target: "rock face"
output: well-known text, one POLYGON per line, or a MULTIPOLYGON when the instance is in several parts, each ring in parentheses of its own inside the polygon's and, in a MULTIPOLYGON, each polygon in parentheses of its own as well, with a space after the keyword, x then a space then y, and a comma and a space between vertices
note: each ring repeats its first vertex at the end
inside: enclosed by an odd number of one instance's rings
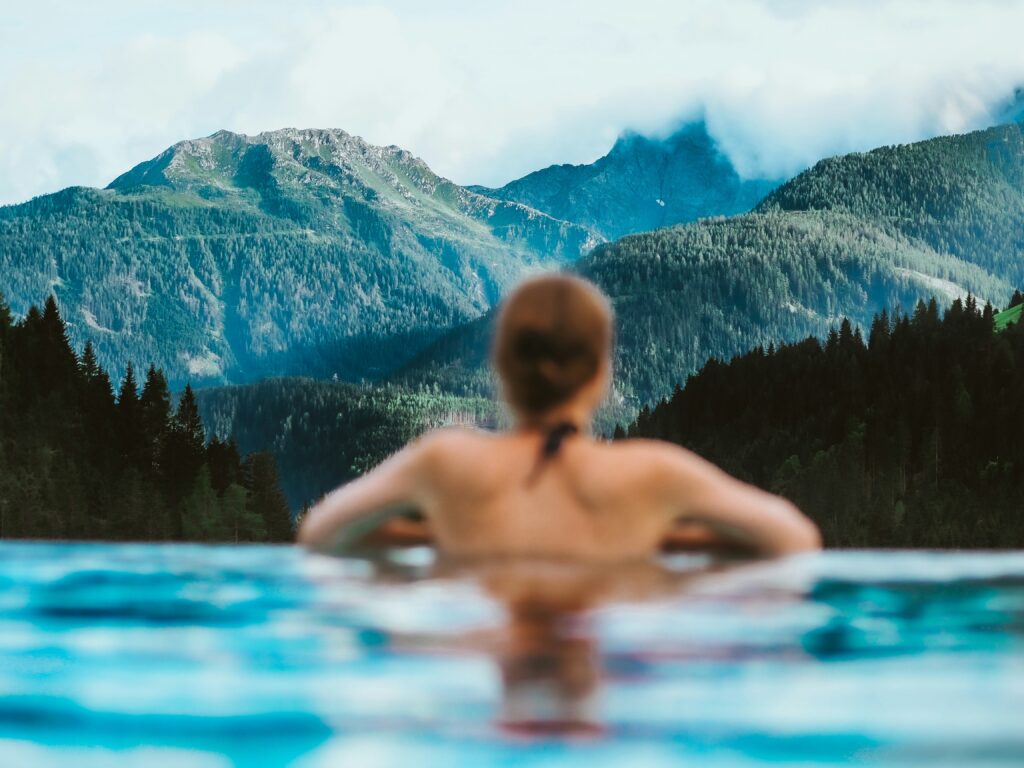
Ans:
POLYGON ((668 138, 661 140, 630 134, 623 135, 607 155, 588 165, 558 165, 537 171, 497 189, 473 188, 487 195, 519 202, 558 218, 576 222, 609 239, 711 216, 731 215, 748 211, 780 182, 776 180, 746 180, 741 178, 727 157, 719 151, 702 121, 686 126, 668 138))
POLYGON ((523 272, 570 262, 597 243, 590 231, 514 202, 488 198, 435 175, 420 159, 397 147, 376 147, 341 131, 288 129, 250 137, 226 132, 178 144, 120 176, 105 190, 73 188, 0 210, 0 291, 17 314, 55 293, 75 344, 92 339, 102 364, 117 373, 130 361, 163 365, 173 384, 245 381, 271 374, 335 375, 352 380, 376 377, 405 361, 444 330, 484 313, 523 272))

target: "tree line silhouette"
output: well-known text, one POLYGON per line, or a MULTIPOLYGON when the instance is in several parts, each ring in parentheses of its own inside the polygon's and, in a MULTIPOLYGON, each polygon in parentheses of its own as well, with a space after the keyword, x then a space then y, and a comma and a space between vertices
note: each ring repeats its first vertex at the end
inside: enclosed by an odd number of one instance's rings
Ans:
POLYGON ((918 303, 912 314, 882 312, 874 317, 867 340, 847 319, 822 342, 812 337, 798 343, 756 349, 726 362, 713 359, 658 406, 644 410, 627 430, 616 434, 666 439, 694 450, 750 482, 792 498, 821 526, 827 543, 833 546, 995 548, 1024 547, 1024 461, 1021 440, 1024 423, 1024 400, 1019 396, 1020 376, 1024 371, 1024 327, 1017 323, 995 332, 993 308, 971 298, 955 300, 942 316, 935 300, 918 303))
POLYGON ((188 385, 174 406, 164 372, 151 365, 140 390, 130 363, 116 395, 111 380, 97 361, 93 346, 87 343, 80 357, 75 354, 53 296, 41 311, 35 306, 17 323, 0 296, 0 537, 132 540, 243 541, 290 541, 293 537, 292 522, 271 455, 258 452, 243 459, 233 441, 207 440, 193 391, 188 385))

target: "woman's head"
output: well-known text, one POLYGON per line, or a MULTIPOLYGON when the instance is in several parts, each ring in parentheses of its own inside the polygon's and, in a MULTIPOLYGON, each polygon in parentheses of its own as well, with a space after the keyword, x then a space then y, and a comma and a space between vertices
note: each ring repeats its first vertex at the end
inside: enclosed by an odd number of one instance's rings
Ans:
POLYGON ((609 372, 612 340, 612 312, 608 301, 595 286, 580 278, 558 274, 539 277, 524 282, 504 301, 499 314, 493 352, 494 364, 502 383, 505 397, 521 414, 531 417, 540 416, 583 395, 594 395, 594 402, 587 405, 596 406, 609 372))

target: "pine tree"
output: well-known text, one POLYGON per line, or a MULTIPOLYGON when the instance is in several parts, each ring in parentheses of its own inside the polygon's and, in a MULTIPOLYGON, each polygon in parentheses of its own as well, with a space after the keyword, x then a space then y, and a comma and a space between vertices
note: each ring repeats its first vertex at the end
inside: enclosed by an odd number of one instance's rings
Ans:
POLYGON ((1 290, 0 293, 0 339, 7 333, 12 326, 13 322, 9 307, 1 290))
POLYGON ((146 504, 147 496, 145 482, 140 471, 134 467, 128 467, 121 475, 117 482, 110 506, 106 538, 125 541, 144 541, 148 536, 147 518, 151 513, 146 504))
POLYGON ((206 467, 201 467, 189 492, 181 501, 181 525, 183 538, 188 541, 223 541, 228 539, 228 532, 222 517, 222 510, 217 497, 210 484, 209 472, 206 467))
POLYGON ((869 350, 883 352, 887 349, 890 338, 890 324, 888 312, 883 309, 881 313, 875 317, 871 325, 869 336, 869 350))
POLYGON ((923 299, 919 299, 916 303, 911 322, 915 325, 923 327, 929 323, 929 307, 923 299))
POLYGON ((13 324, 11 313, 4 299, 2 292, 0 292, 0 378, 3 374, 3 362, 5 351, 5 344, 11 328, 13 324))
POLYGON ((207 446, 206 455, 207 464, 210 469, 212 486, 219 495, 223 495, 230 486, 241 481, 241 460, 237 445, 233 439, 223 442, 215 436, 207 446))
POLYGON ((91 341, 87 341, 81 358, 79 364, 80 371, 87 381, 97 376, 100 370, 91 341))
POLYGON ((206 457, 205 446, 205 435, 194 394, 188 385, 179 400, 178 406, 167 430, 159 450, 161 465, 161 474, 164 490, 173 508, 177 508, 179 503, 192 487, 200 470, 204 466, 206 457))
POLYGON ((95 511, 105 507, 105 491, 111 487, 118 477, 121 467, 119 451, 110 449, 119 439, 118 412, 111 382, 106 372, 98 365, 91 342, 85 346, 79 365, 82 387, 79 407, 84 428, 84 448, 94 460, 95 471, 91 502, 95 511))
POLYGON ((175 417, 176 428, 183 434, 188 444, 197 455, 203 451, 205 444, 205 433, 194 392, 190 385, 186 385, 185 389, 180 398, 175 417))
POLYGON ((965 305, 965 310, 968 315, 973 316, 978 315, 978 310, 976 297, 972 293, 968 293, 967 299, 965 305))
POLYGON ((156 471, 160 460, 159 453, 170 425, 171 413, 169 388, 163 372, 151 364, 148 370, 140 399, 141 417, 147 443, 147 461, 150 471, 156 471))
POLYGON ((268 539, 272 542, 291 542, 294 538, 294 531, 287 501, 280 489, 274 459, 269 453, 258 453, 250 456, 249 467, 250 485, 249 510, 263 520, 268 539))
POLYGON ((58 388, 64 389, 73 384, 78 367, 78 362, 68 338, 66 326, 60 314, 55 298, 52 294, 46 299, 40 325, 42 342, 45 346, 40 351, 45 362, 43 373, 47 380, 44 385, 47 389, 58 388))
POLYGON ((221 513, 228 539, 235 542, 257 542, 266 540, 266 530, 264 522, 261 516, 249 508, 247 491, 244 487, 233 482, 225 490, 220 500, 221 508, 221 513))
POLYGON ((129 361, 120 388, 117 403, 117 422, 118 442, 122 459, 127 466, 142 470, 147 468, 146 455, 146 441, 137 385, 132 364, 129 361))

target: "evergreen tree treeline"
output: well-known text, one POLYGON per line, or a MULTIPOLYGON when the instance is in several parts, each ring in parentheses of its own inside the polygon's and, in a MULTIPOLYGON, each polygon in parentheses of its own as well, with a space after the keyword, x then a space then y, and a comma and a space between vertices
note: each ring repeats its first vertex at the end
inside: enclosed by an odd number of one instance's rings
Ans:
POLYGON ((207 444, 194 392, 187 385, 175 408, 163 372, 150 365, 140 392, 135 370, 129 365, 116 397, 110 377, 97 362, 92 344, 87 344, 80 358, 75 355, 52 295, 41 310, 33 306, 17 324, 0 296, 0 537, 132 540, 245 541, 286 541, 292 538, 291 520, 271 456, 259 453, 243 460, 233 442, 214 439, 207 444))
POLYGON ((794 499, 822 528, 828 545, 884 548, 889 546, 1010 548, 1024 546, 1024 455, 1020 449, 1024 426, 1024 401, 1019 392, 1024 366, 1024 328, 1018 323, 996 333, 992 307, 957 299, 942 316, 935 301, 918 303, 912 315, 881 313, 874 318, 867 340, 846 320, 822 342, 813 337, 792 345, 756 349, 727 363, 713 359, 653 410, 644 409, 627 434, 671 440, 694 450, 746 480, 794 499))
POLYGON ((328 491, 361 475, 428 429, 450 424, 465 424, 496 427, 504 417, 495 401, 484 398, 460 397, 438 392, 416 392, 390 385, 362 385, 302 378, 271 378, 254 384, 204 389, 197 394, 200 410, 212 435, 233 436, 243 451, 266 447, 274 457, 280 470, 282 487, 293 511, 299 510, 328 491))

